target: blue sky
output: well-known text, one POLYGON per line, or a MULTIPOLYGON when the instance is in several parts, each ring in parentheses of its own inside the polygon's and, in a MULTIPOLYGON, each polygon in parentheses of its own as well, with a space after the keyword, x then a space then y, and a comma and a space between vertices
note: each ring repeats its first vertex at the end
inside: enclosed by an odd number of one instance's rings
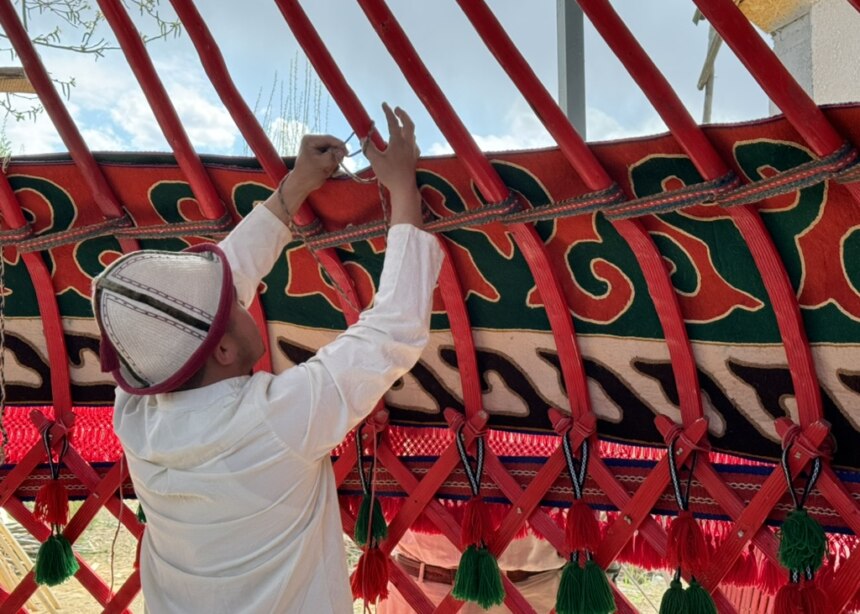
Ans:
MULTIPOLYGON (((488 151, 546 146, 551 142, 529 108, 480 40, 454 0, 427 2, 392 0, 388 3, 463 121, 483 149, 488 151)), ((92 57, 42 50, 43 60, 52 73, 77 80, 67 104, 92 150, 169 150, 128 66, 119 51, 95 62, 92 57)), ((378 104, 384 100, 403 106, 413 114, 422 151, 432 154, 450 151, 444 138, 406 82, 354 0, 316 0, 302 3, 359 98, 379 123, 383 118, 378 104)), ((238 4, 214 0, 197 0, 197 6, 218 41, 239 90, 252 107, 261 94, 266 99, 276 76, 288 77, 290 62, 299 56, 299 73, 304 71, 304 57, 273 1, 259 0, 238 4)), ((612 3, 675 88, 694 116, 701 118, 703 94, 695 89, 707 46, 708 24, 693 25, 694 4, 689 0, 616 0, 612 3)), ((243 141, 204 74, 186 33, 175 39, 150 44, 149 50, 194 145, 200 153, 241 154, 246 150, 243 141)), ((605 140, 656 133, 665 129, 661 121, 598 34, 586 24, 586 88, 588 141, 605 140)), ((557 92, 556 1, 491 0, 489 4, 544 84, 553 93, 557 92)), ((730 122, 767 116, 767 98, 725 45, 718 58, 713 122, 730 122)), ((15 154, 32 154, 65 149, 45 116, 38 121, 6 125, 15 154)), ((343 138, 351 131, 333 102, 327 112, 327 131, 343 138)), ((175 17, 166 0, 159 9, 167 20, 175 17)), ((45 25, 33 22, 31 32, 45 25)))

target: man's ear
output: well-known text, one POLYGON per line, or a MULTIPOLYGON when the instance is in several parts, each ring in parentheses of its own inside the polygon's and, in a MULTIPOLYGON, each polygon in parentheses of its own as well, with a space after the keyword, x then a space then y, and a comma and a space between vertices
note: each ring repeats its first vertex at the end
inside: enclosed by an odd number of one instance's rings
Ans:
POLYGON ((237 360, 239 352, 239 346, 236 340, 230 334, 224 334, 213 350, 211 356, 214 361, 221 367, 229 367, 237 360))

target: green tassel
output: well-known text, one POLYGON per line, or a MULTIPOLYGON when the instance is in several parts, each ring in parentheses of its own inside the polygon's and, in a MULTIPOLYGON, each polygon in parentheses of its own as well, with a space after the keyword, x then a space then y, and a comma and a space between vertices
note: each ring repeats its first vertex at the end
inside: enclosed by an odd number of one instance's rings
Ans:
POLYGON ((469 601, 477 603, 484 609, 500 604, 504 601, 505 593, 497 561, 490 551, 483 547, 473 545, 468 547, 462 556, 455 578, 454 587, 452 593, 454 597, 462 601, 469 601))
POLYGON ((39 548, 35 568, 35 580, 37 584, 50 586, 54 586, 62 583, 78 571, 79 565, 72 550, 70 542, 61 533, 50 536, 39 548))
POLYGON ((694 579, 692 579, 686 591, 687 614, 718 614, 715 604, 710 594, 694 579))
POLYGON ((790 512, 783 523, 780 533, 779 558, 783 566, 790 570, 804 571, 810 567, 813 572, 818 570, 822 564, 827 545, 826 537, 823 528, 803 509, 796 509, 790 512))
POLYGON ((485 548, 479 548, 477 552, 478 556, 479 581, 476 602, 485 609, 502 604, 505 597, 505 592, 497 560, 489 550, 485 548))
POLYGON ((462 601, 474 601, 478 591, 478 572, 477 547, 473 545, 467 548, 463 553, 455 576, 454 586, 452 592, 453 596, 462 601))
POLYGON ((146 516, 142 506, 139 502, 138 505, 136 513, 137 520, 141 523, 146 523, 146 516))
POLYGON ((582 575, 582 614, 610 614, 616 611, 616 605, 608 579, 603 569, 594 561, 590 559, 585 564, 582 575))
POLYGON ((384 540, 388 534, 388 530, 382 510, 380 502, 378 498, 372 498, 369 494, 365 494, 362 499, 356 521, 354 533, 354 540, 357 545, 364 546, 368 543, 368 521, 370 515, 370 537, 377 542, 384 540), (371 500, 372 502, 372 512, 371 509, 371 500))
POLYGON ((563 568, 558 590, 555 610, 557 614, 580 614, 580 610, 582 599, 582 579, 583 571, 578 562, 568 561, 563 568))
POLYGON ((675 578, 670 583, 669 589, 663 595, 660 606, 659 614, 687 614, 687 596, 679 579, 675 578))

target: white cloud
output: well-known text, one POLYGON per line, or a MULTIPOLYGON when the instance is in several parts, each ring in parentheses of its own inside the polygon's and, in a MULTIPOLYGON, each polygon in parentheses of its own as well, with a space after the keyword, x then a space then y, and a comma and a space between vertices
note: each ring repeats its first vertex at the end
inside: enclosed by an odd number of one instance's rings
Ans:
POLYGON ((589 107, 586 111, 586 130, 589 142, 624 139, 659 133, 666 130, 665 125, 656 113, 643 117, 637 117, 637 122, 633 124, 629 123, 623 123, 615 117, 600 109, 589 107))
MULTIPOLYGON (((554 146, 554 141, 534 114, 523 102, 518 101, 506 112, 504 121, 507 131, 500 134, 472 135, 481 150, 487 152, 495 152, 522 149, 530 149, 554 146)), ((453 153, 453 149, 448 142, 436 142, 431 144, 425 153, 429 155, 444 155, 453 153)))
MULTIPOLYGON (((112 104, 108 110, 109 116, 118 131, 125 133, 126 140, 124 149, 151 151, 156 150, 163 150, 168 146, 155 120, 151 109, 141 91, 131 91, 114 99, 112 104)), ((91 132, 98 132, 111 128, 100 122, 89 126, 91 132)), ((90 107, 89 111, 104 110, 97 107, 90 107)))
POLYGON ((62 151, 66 149, 50 119, 43 112, 36 120, 26 119, 19 121, 9 118, 5 126, 5 134, 11 145, 11 155, 29 155, 62 151))
POLYGON ((209 99, 201 93, 207 88, 200 87, 201 83, 194 83, 190 86, 174 84, 171 89, 173 102, 192 143, 199 150, 208 150, 221 153, 231 150, 239 137, 239 131, 228 112, 217 98, 209 99))
MULTIPOLYGON (((555 142, 532 111, 519 102, 506 113, 504 125, 509 129, 505 133, 484 135, 474 134, 472 136, 482 151, 487 152, 532 149, 555 146, 555 142)), ((639 119, 638 123, 626 125, 608 113, 596 108, 588 108, 586 115, 588 141, 616 140, 658 133, 666 129, 661 119, 654 114, 639 119)), ((453 149, 448 142, 435 142, 425 151, 429 155, 447 155, 453 153, 453 149)))
MULTIPOLYGON (((96 62, 91 57, 71 54, 57 54, 47 64, 53 74, 74 75, 76 84, 72 89, 70 100, 64 101, 89 147, 94 150, 145 150, 170 151, 168 144, 141 89, 122 56, 114 53, 96 62)), ((158 63, 157 69, 193 146, 200 152, 232 153, 239 137, 238 129, 206 80, 187 66, 191 59, 183 58, 158 63)), ((22 139, 22 133, 7 126, 7 131, 14 144, 25 143, 27 153, 62 151, 66 148, 58 138, 49 138, 51 121, 46 116, 47 126, 26 124, 26 138, 22 139)))

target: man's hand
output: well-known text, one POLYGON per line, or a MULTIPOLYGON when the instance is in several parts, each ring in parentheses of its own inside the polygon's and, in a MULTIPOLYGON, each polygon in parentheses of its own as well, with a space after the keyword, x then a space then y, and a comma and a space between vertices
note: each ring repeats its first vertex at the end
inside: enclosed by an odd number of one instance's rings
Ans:
POLYGON ((301 141, 298 155, 293 169, 279 187, 280 193, 275 193, 263 204, 286 224, 307 197, 315 190, 322 186, 329 177, 335 172, 346 153, 346 145, 340 140, 330 135, 305 135, 301 141))
POLYGON ((419 153, 415 138, 413 122, 406 112, 398 107, 393 112, 388 105, 383 103, 382 107, 385 113, 389 130, 390 138, 387 148, 381 152, 368 139, 364 144, 364 152, 380 182, 388 189, 391 200, 391 224, 409 223, 421 228, 422 220, 420 205, 421 200, 417 189, 415 172, 419 153))

